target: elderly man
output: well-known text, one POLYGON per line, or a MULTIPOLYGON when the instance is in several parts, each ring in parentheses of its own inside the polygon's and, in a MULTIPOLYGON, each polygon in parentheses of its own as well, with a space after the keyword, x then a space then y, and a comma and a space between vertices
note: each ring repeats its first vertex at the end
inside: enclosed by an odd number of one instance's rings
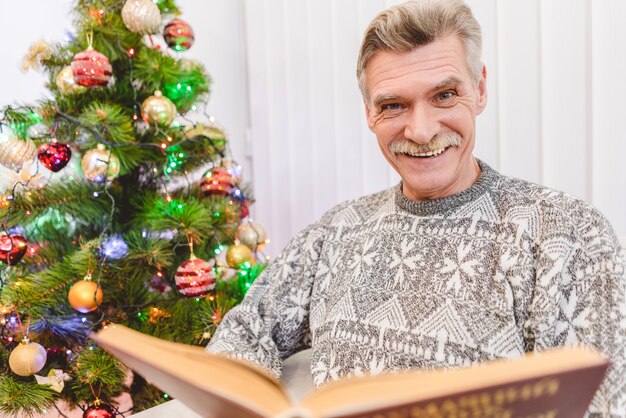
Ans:
POLYGON ((397 187, 339 205, 297 235, 254 284, 242 304, 226 315, 208 348, 256 362, 279 376, 283 357, 311 346, 313 379, 318 386, 343 376, 411 368, 425 369, 467 365, 491 359, 519 357, 525 352, 581 343, 599 349, 614 360, 608 376, 591 405, 590 416, 626 416, 626 313, 624 263, 616 236, 604 217, 585 202, 545 187, 501 175, 472 155, 475 139, 475 120, 487 104, 486 70, 481 61, 481 31, 469 8, 459 0, 421 1, 405 3, 380 13, 366 29, 356 70, 369 126, 376 135, 381 151, 403 180, 397 187))

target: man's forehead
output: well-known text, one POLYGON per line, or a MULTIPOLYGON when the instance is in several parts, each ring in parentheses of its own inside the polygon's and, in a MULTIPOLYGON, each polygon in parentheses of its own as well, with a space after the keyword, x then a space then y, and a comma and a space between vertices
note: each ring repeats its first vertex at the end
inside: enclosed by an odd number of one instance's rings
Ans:
POLYGON ((456 37, 446 37, 407 52, 398 52, 386 50, 377 51, 368 62, 365 69, 367 83, 371 94, 374 95, 376 90, 401 83, 406 79, 412 82, 417 83, 427 89, 435 89, 441 85, 459 84, 465 80, 470 74, 462 42, 456 37))

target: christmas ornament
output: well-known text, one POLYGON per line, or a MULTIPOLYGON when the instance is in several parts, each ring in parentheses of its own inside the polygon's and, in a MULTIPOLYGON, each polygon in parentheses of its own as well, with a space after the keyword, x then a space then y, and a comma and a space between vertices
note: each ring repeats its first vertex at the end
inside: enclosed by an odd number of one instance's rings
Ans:
POLYGON ((37 148, 32 140, 28 139, 11 138, 5 141, 0 144, 0 164, 17 172, 20 170, 25 162, 33 160, 37 152, 37 148))
POLYGON ((239 242, 256 251, 260 251, 268 241, 266 232, 264 228, 259 224, 255 222, 246 222, 240 224, 237 229, 237 238, 239 242))
POLYGON ((225 147, 225 138, 226 136, 222 130, 213 125, 205 125, 201 123, 196 123, 195 125, 186 127, 184 131, 185 137, 190 140, 199 141, 204 139, 208 139, 217 152, 220 153, 224 151, 225 147))
POLYGON ((190 259, 182 263, 177 270, 175 276, 175 280, 177 287, 181 294, 188 297, 201 297, 206 295, 212 291, 216 284, 215 274, 213 270, 214 260, 208 262, 195 257, 192 252, 190 259))
POLYGON ((12 234, 8 235, 4 232, 0 234, 0 261, 9 265, 14 265, 18 263, 26 253, 28 247, 26 239, 22 236, 18 234, 12 234))
MULTIPOLYGON (((4 167, 0 163, 0 191, 5 190, 12 191, 16 184, 20 183, 21 187, 28 189, 43 188, 46 182, 46 181, 42 175, 38 173, 37 166, 34 162, 35 160, 24 162, 21 169, 17 172, 4 167)), ((0 200, 0 208, 4 202, 0 200)))
POLYGON ((172 288, 161 272, 157 272, 156 274, 152 276, 152 277, 147 284, 148 286, 148 291, 154 293, 159 293, 163 295, 167 293, 172 290, 172 288))
POLYGON ((236 276, 238 270, 229 267, 226 260, 227 247, 220 245, 215 251, 216 255, 215 257, 216 263, 215 270, 219 278, 223 281, 227 281, 236 276))
POLYGON ((112 76, 112 67, 107 57, 90 46, 88 49, 78 53, 73 59, 71 65, 73 75, 76 83, 82 86, 88 87, 95 86, 103 86, 108 84, 112 76))
POLYGON ((194 39, 194 32, 190 25, 186 22, 179 19, 174 19, 165 26, 163 32, 163 36, 168 46, 176 51, 184 51, 188 49, 193 45, 194 39))
POLYGON ((131 31, 143 35, 156 33, 157 32, 161 22, 161 16, 158 6, 151 0, 127 0, 122 9, 121 14, 124 25, 131 31))
POLYGON ((249 200, 245 199, 241 202, 240 207, 241 219, 242 219, 246 218, 249 214, 249 200))
POLYGON ((103 300, 103 292, 101 287, 97 283, 92 281, 91 273, 88 273, 84 278, 84 279, 74 284, 71 288, 68 294, 68 300, 71 306, 76 310, 82 313, 87 313, 96 310, 103 300))
POLYGON ((56 84, 61 94, 66 96, 83 93, 87 90, 86 87, 80 85, 76 83, 71 65, 67 65, 58 73, 55 79, 56 84))
POLYGON ((47 357, 46 351, 44 347, 37 343, 31 342, 28 338, 24 338, 20 344, 12 351, 9 357, 9 366, 14 373, 20 376, 30 376, 40 371, 45 365, 47 357))
POLYGON ((52 171, 57 172, 67 165, 71 157, 71 150, 69 146, 70 145, 59 143, 54 137, 49 144, 44 144, 40 146, 37 152, 39 161, 46 167, 52 171))
POLYGON ((116 413, 114 408, 107 404, 103 403, 100 399, 96 399, 93 405, 86 409, 83 414, 83 418, 112 418, 116 417, 116 413))
POLYGON ((109 259, 113 259, 115 260, 123 258, 127 256, 128 252, 128 246, 120 234, 115 234, 103 242, 101 248, 101 254, 102 254, 109 259))
POLYGON ((51 389, 58 393, 61 393, 64 387, 66 381, 71 380, 70 376, 61 369, 51 369, 46 377, 35 374, 35 378, 37 382, 37 384, 50 386, 51 389))
POLYGON ((228 265, 232 268, 238 268, 246 262, 250 263, 252 260, 252 252, 248 246, 242 244, 238 244, 229 247, 226 256, 226 260, 228 265))
POLYGON ((215 167, 210 169, 203 175, 200 186, 205 196, 214 195, 230 195, 234 190, 239 180, 224 167, 215 167))
POLYGON ((148 322, 151 323, 155 324, 163 320, 171 317, 172 315, 166 311, 158 308, 156 307, 152 307, 149 312, 148 318, 148 322))
POLYGON ((26 72, 27 71, 32 68, 36 71, 41 71, 41 66, 44 62, 52 57, 52 48, 47 42, 43 40, 39 40, 30 46, 26 54, 22 60, 22 71, 26 72))
POLYGON ((118 157, 112 155, 110 151, 106 150, 104 144, 98 144, 96 148, 85 153, 81 161, 81 165, 83 173, 88 180, 97 183, 102 183, 108 180, 112 180, 118 176, 120 169, 120 163, 118 157))
POLYGON ((0 306, 0 338, 8 343, 13 342, 17 335, 22 333, 22 328, 21 323, 19 319, 19 315, 14 311, 15 308, 11 306, 0 306))
POLYGON ((176 108, 173 102, 166 97, 165 98, 159 90, 155 91, 153 96, 146 98, 141 105, 142 117, 145 122, 149 124, 156 123, 160 125, 168 126, 174 120, 176 113, 176 108))

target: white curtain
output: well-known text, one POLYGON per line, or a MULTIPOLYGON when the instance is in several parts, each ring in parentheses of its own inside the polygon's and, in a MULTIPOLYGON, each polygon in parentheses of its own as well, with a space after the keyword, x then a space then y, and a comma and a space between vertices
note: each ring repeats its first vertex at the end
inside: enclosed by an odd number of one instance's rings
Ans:
MULTIPOLYGON (((468 0, 483 29, 484 45, 483 57, 488 71, 489 104, 478 120, 476 155, 503 173, 537 182, 569 193, 592 203, 606 215, 620 236, 626 234, 626 139, 618 130, 618 123, 626 119, 626 47, 625 2, 617 0, 468 0)), ((369 0, 245 0, 249 96, 250 100, 250 134, 256 203, 255 216, 269 231, 273 242, 268 251, 275 255, 291 236, 340 201, 380 190, 398 182, 398 178, 381 156, 374 137, 364 124, 363 107, 355 79, 355 67, 361 35, 374 14, 399 1, 369 0)))

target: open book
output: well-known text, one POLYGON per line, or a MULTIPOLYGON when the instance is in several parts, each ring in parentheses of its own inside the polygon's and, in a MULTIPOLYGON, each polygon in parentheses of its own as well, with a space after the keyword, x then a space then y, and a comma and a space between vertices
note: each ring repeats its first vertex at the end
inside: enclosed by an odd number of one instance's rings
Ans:
POLYGON ((423 372, 415 371, 345 379, 331 383, 311 393, 298 403, 293 402, 279 382, 264 370, 249 363, 206 352, 203 348, 168 342, 132 330, 120 325, 111 325, 92 337, 97 343, 156 386, 178 399, 201 416, 209 418, 426 418, 478 417, 487 418, 557 417, 578 418, 583 416, 608 367, 608 362, 595 352, 580 348, 566 348, 526 356, 522 359, 492 361, 476 367, 423 372))

